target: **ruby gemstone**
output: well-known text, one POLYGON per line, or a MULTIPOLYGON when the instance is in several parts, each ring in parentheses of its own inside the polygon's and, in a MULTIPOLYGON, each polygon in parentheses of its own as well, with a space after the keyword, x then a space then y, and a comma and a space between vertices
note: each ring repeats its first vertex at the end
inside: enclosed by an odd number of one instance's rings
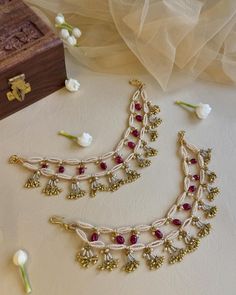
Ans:
POLYGON ((177 219, 173 219, 172 222, 173 225, 180 226, 182 224, 181 220, 177 219))
POLYGON ((133 129, 135 130, 132 130, 131 134, 135 137, 138 137, 139 135, 139 131, 137 129, 133 129))
POLYGON ((191 164, 197 164, 197 160, 194 158, 193 157, 190 161, 191 164))
POLYGON ((44 163, 40 166, 43 168, 48 168, 48 163, 44 163))
POLYGON ((119 244, 124 244, 125 240, 123 236, 119 235, 117 235, 116 238, 116 242, 119 244))
POLYGON ((83 166, 79 167, 77 169, 78 174, 80 175, 85 173, 85 169, 87 169, 83 166))
POLYGON ((163 237, 163 233, 159 230, 158 229, 155 231, 155 235, 157 239, 162 239, 163 237))
POLYGON ((128 142, 128 146, 130 149, 134 149, 135 147, 135 143, 131 141, 128 142))
POLYGON ((100 168, 103 170, 106 170, 107 168, 107 164, 105 162, 101 162, 100 164, 100 168))
POLYGON ((195 192, 196 188, 194 185, 191 185, 188 190, 188 192, 192 193, 195 192))
POLYGON ((115 162, 118 164, 120 164, 124 162, 123 158, 119 155, 118 154, 115 158, 115 162))
POLYGON ((143 118, 142 115, 136 115, 135 117, 138 122, 142 122, 143 118))
POLYGON ((58 171, 60 173, 64 173, 65 169, 64 166, 59 166, 58 171))
POLYGON ((192 206, 188 203, 184 203, 182 206, 185 211, 191 210, 192 206))
POLYGON ((93 241, 97 241, 99 237, 99 234, 96 232, 94 232, 91 236, 90 240, 93 241))
POLYGON ((138 112, 139 111, 142 109, 142 105, 139 103, 135 103, 135 108, 138 112))
POLYGON ((200 176, 198 175, 193 175, 193 177, 192 177, 195 181, 199 181, 200 180, 200 176))
POLYGON ((132 244, 136 244, 137 243, 138 237, 136 234, 132 234, 130 237, 130 243, 132 244))

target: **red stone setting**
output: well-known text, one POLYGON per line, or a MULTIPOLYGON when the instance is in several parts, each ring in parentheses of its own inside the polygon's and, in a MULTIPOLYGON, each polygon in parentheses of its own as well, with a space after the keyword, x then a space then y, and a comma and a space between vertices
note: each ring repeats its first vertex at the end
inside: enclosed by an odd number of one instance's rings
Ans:
POLYGON ((105 162, 101 162, 100 164, 100 168, 103 170, 106 170, 107 168, 107 164, 105 162))
POLYGON ((92 233, 92 234, 90 238, 91 241, 97 241, 99 237, 99 234, 96 232, 92 233))
POLYGON ((180 226, 182 224, 181 220, 177 219, 173 219, 172 222, 172 224, 176 226, 180 226))
POLYGON ((192 193, 195 192, 196 188, 194 185, 191 185, 188 190, 188 192, 192 193))
POLYGON ((64 166, 60 165, 58 168, 58 172, 60 173, 64 173, 65 169, 64 166))
POLYGON ((138 240, 138 236, 136 234, 132 234, 130 237, 130 244, 136 244, 138 240))
POLYGON ((48 166, 48 163, 45 163, 45 162, 41 164, 41 168, 48 168, 49 164, 48 166))
POLYGON ((189 163, 192 164, 197 164, 197 160, 195 158, 191 158, 193 159, 190 159, 189 163))
POLYGON ((125 240, 123 236, 121 235, 117 235, 116 238, 115 237, 117 243, 120 244, 124 244, 125 240))
POLYGON ((139 137, 140 134, 138 130, 137 129, 133 129, 135 130, 132 130, 131 134, 135 137, 139 137))
POLYGON ((134 149, 135 147, 135 143, 131 141, 130 140, 127 144, 130 149, 134 149))
POLYGON ((191 210, 192 206, 188 203, 184 203, 182 206, 185 211, 191 210))
POLYGON ((200 180, 200 176, 198 175, 194 175, 192 176, 193 180, 198 181, 200 180))
POLYGON ((139 103, 135 103, 135 108, 138 112, 139 111, 142 109, 142 105, 139 103))
POLYGON ((160 230, 156 229, 158 230, 155 230, 154 235, 155 233, 156 238, 160 240, 161 239, 163 238, 163 234, 160 230))
POLYGON ((79 166, 78 168, 77 166, 77 173, 80 175, 84 174, 86 169, 87 168, 83 166, 79 166))
POLYGON ((143 119, 142 115, 136 115, 135 118, 138 122, 142 122, 143 120, 143 119))
POLYGON ((124 162, 123 158, 119 155, 118 154, 115 158, 115 162, 118 164, 120 164, 124 162))

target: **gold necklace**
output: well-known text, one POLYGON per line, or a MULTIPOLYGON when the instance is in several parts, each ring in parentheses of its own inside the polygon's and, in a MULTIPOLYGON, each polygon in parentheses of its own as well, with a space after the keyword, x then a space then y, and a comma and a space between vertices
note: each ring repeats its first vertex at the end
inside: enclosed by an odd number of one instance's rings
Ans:
POLYGON ((71 189, 67 196, 67 199, 77 199, 86 195, 86 190, 81 188, 80 183, 87 182, 89 186, 89 193, 91 197, 95 197, 97 192, 104 191, 114 192, 124 184, 131 183, 141 176, 136 170, 131 169, 130 163, 134 162, 141 168, 149 166, 151 162, 148 158, 157 155, 157 150, 148 145, 148 141, 154 141, 158 138, 157 127, 161 124, 161 119, 157 117, 161 109, 149 101, 143 83, 137 80, 131 80, 130 84, 137 87, 131 99, 130 108, 130 113, 127 130, 124 132, 124 136, 113 150, 100 156, 97 156, 82 160, 76 159, 66 159, 33 157, 29 159, 15 155, 11 156, 9 160, 10 164, 19 164, 30 170, 34 171, 33 176, 30 177, 25 184, 25 188, 36 188, 40 186, 40 178, 42 175, 50 178, 42 192, 47 196, 57 196, 62 190, 58 185, 59 180, 69 181, 71 185, 71 189), (87 168, 91 168, 92 172, 86 173, 87 168), (99 181, 103 179, 106 181, 99 181))
POLYGON ((190 253, 197 249, 201 239, 210 233, 211 226, 207 219, 215 216, 217 211, 217 207, 210 204, 219 192, 219 188, 210 186, 216 180, 216 174, 208 169, 208 165, 211 157, 211 150, 200 150, 194 146, 186 142, 184 138, 184 133, 182 130, 179 135, 180 152, 182 159, 184 177, 183 184, 183 192, 179 195, 174 203, 163 218, 156 220, 150 224, 146 225, 128 226, 115 229, 107 227, 98 227, 82 222, 67 222, 61 217, 55 216, 51 217, 49 221, 53 224, 58 224, 65 229, 77 234, 84 244, 82 248, 76 255, 76 259, 82 267, 86 268, 98 262, 98 255, 94 254, 94 250, 100 251, 102 256, 102 261, 98 268, 101 270, 112 270, 117 268, 119 260, 112 257, 112 252, 118 251, 124 254, 127 260, 123 268, 127 273, 132 272, 139 266, 139 262, 135 257, 135 252, 142 252, 148 266, 150 270, 157 269, 162 265, 167 255, 167 261, 171 264, 182 261, 186 254, 190 253), (144 236, 150 233, 154 236, 152 239, 146 242, 144 236), (161 254, 161 248, 167 254, 165 255, 161 254))

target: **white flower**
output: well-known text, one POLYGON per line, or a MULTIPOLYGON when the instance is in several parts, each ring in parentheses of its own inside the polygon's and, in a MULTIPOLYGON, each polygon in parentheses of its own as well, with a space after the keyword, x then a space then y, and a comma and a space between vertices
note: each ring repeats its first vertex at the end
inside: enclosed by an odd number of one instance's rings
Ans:
POLYGON ((212 109, 209 104, 198 103, 200 104, 197 107, 196 105, 195 111, 198 117, 198 118, 202 119, 206 119, 210 113, 212 109))
POLYGON ((62 130, 58 132, 58 134, 63 136, 75 142, 79 145, 83 147, 87 147, 87 146, 91 145, 93 138, 90 134, 85 132, 81 135, 77 137, 77 136, 72 135, 68 133, 63 130, 62 130))
POLYGON ((60 34, 60 35, 62 39, 66 39, 71 36, 70 35, 70 34, 68 30, 66 29, 61 29, 60 34))
POLYGON ((88 133, 84 133, 86 132, 82 133, 82 135, 78 137, 78 144, 83 147, 87 147, 87 146, 91 145, 93 139, 91 135, 88 133))
POLYGON ((57 24, 61 24, 65 23, 65 19, 63 14, 60 13, 59 12, 55 18, 56 25, 57 24))
POLYGON ((82 34, 80 30, 80 29, 75 27, 72 31, 72 35, 76 38, 80 38, 82 34))
POLYGON ((69 36, 67 39, 68 44, 72 46, 75 46, 77 43, 77 39, 73 36, 69 36))
POLYGON ((14 254, 13 259, 14 264, 19 267, 21 275, 25 289, 25 291, 27 294, 32 292, 32 289, 30 283, 25 266, 25 265, 27 261, 28 257, 27 253, 23 250, 20 249, 14 254))
POLYGON ((14 254, 13 259, 14 264, 18 266, 20 265, 24 265, 26 262, 28 258, 28 256, 26 252, 20 249, 21 250, 19 250, 14 254))
POLYGON ((195 112, 198 118, 202 119, 206 119, 211 111, 212 109, 209 104, 206 104, 200 103, 197 105, 193 105, 189 103, 181 101, 176 101, 175 103, 182 106, 194 109, 195 112))
POLYGON ((70 78, 67 80, 65 80, 65 85, 68 91, 73 92, 74 92, 78 91, 80 87, 80 83, 75 79, 70 78))

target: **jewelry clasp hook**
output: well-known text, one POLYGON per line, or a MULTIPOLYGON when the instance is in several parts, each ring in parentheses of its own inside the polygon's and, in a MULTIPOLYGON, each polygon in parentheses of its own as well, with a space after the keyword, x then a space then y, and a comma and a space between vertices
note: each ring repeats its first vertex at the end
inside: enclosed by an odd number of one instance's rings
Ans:
POLYGON ((50 223, 55 224, 63 225, 64 224, 63 219, 64 221, 64 217, 56 216, 52 216, 49 220, 50 223))
POLYGON ((181 145, 185 143, 184 136, 185 138, 185 132, 186 131, 182 130, 178 132, 179 140, 179 141, 181 145))
POLYGON ((138 88, 141 88, 145 86, 146 85, 139 80, 137 79, 132 79, 128 82, 133 86, 134 86, 138 88))
POLYGON ((64 217, 56 216, 52 216, 49 220, 49 222, 53 224, 57 224, 61 226, 66 230, 71 231, 75 231, 77 227, 77 225, 73 223, 69 224, 71 223, 65 223, 64 220, 65 218, 64 217))

